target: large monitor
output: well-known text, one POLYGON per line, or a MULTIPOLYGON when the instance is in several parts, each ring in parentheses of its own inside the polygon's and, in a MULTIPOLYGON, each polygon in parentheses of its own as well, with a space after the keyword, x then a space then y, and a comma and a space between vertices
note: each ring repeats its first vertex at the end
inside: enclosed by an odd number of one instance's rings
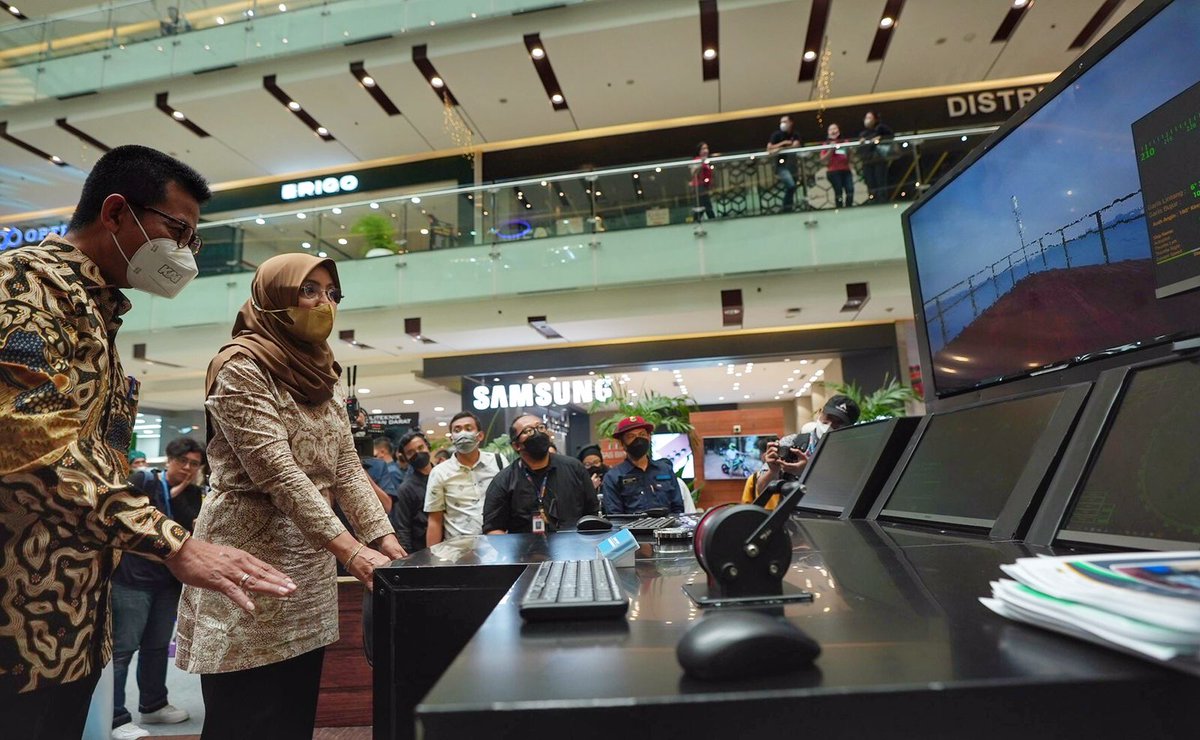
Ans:
POLYGON ((1032 519, 1032 504, 1040 500, 1091 384, 1078 385, 1025 395, 932 414, 925 417, 901 463, 897 467, 871 511, 871 518, 927 523, 978 530, 989 530, 993 538, 1006 539, 1016 535, 1032 519))
POLYGON ((745 435, 741 436, 706 437, 703 440, 703 466, 705 480, 727 480, 734 479, 745 480, 762 468, 761 456, 767 442, 777 440, 776 435, 745 435))
POLYGON ((922 365, 931 369, 933 395, 939 398, 1200 333, 1200 291, 1179 292, 1196 285, 1200 229, 1194 227, 1195 172, 1186 165, 1197 151, 1200 66, 1177 61, 1194 57, 1200 30, 1200 4, 1190 0, 1146 0, 903 215, 915 308, 922 335, 922 365))
POLYGON ((1067 470, 1062 492, 1057 478, 1045 506, 1058 508, 1049 525, 1058 525, 1055 541, 1138 549, 1200 549, 1200 459, 1196 445, 1200 432, 1200 357, 1183 357, 1113 371, 1120 381, 1115 384, 1115 394, 1097 399, 1101 411, 1094 434, 1090 430, 1079 470, 1067 470))
POLYGON ((894 468, 919 422, 919 417, 904 417, 861 424, 829 432, 822 439, 812 459, 806 467, 801 478, 807 490, 797 507, 802 511, 839 515, 849 518, 864 515, 894 468))

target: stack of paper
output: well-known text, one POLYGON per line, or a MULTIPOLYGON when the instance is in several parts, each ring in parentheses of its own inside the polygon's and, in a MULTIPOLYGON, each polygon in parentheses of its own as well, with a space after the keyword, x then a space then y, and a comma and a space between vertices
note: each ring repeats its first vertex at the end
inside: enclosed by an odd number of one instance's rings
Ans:
POLYGON ((1102 644, 1113 645, 1165 662, 1178 657, 1194 659, 1200 654, 1200 552, 1162 552, 1083 555, 1018 559, 1015 564, 1000 566, 1013 580, 992 581, 992 598, 981 598, 981 602, 997 614, 1102 644))

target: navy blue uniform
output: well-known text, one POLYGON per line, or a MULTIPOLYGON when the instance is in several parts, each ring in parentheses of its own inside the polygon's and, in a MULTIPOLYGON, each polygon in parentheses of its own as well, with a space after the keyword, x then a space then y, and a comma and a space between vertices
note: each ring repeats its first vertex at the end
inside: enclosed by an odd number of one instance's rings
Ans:
POLYGON ((684 506, 679 486, 671 464, 665 460, 651 460, 644 472, 627 459, 607 472, 604 477, 601 485, 604 512, 610 514, 624 514, 639 513, 656 508, 667 508, 672 513, 684 513, 684 506))

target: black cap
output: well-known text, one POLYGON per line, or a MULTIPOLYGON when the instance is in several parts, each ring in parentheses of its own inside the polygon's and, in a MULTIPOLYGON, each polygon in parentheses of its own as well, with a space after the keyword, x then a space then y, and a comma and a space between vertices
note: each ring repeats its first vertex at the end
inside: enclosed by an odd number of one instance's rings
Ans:
POLYGON ((823 408, 823 413, 827 416, 838 419, 848 426, 854 424, 858 421, 860 414, 860 410, 857 404, 846 395, 835 395, 828 400, 823 408))
POLYGON ((603 459, 603 455, 599 445, 592 444, 582 447, 577 454, 577 459, 581 462, 589 455, 594 455, 603 459))

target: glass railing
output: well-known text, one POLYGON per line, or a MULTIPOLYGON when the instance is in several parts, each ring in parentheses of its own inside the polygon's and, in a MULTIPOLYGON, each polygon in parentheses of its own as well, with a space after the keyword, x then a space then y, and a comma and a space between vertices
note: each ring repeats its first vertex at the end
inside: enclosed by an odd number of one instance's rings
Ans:
MULTIPOLYGON (((48 97, 61 97, 289 54, 300 53, 404 32, 410 29, 451 25, 548 7, 594 0, 357 0, 120 0, 94 8, 59 14, 50 19, 18 23, 0 29, 0 68, 13 68, 13 74, 25 82, 0 87, 0 106, 17 105, 48 97)), ((37 0, 13 3, 33 11, 37 0)))
POLYGON ((708 223, 783 213, 902 203, 914 200, 997 127, 993 126, 897 136, 878 145, 849 142, 804 146, 769 155, 760 151, 566 173, 466 187, 449 187, 374 199, 267 212, 205 222, 199 229, 206 242, 200 258, 202 273, 236 272, 253 268, 272 255, 303 250, 341 260, 474 246, 501 246, 542 238, 598 239, 605 232, 689 224, 701 235, 708 223), (833 183, 849 179, 849 194, 838 194, 833 183), (845 158, 849 175, 837 175, 839 158, 845 158))

